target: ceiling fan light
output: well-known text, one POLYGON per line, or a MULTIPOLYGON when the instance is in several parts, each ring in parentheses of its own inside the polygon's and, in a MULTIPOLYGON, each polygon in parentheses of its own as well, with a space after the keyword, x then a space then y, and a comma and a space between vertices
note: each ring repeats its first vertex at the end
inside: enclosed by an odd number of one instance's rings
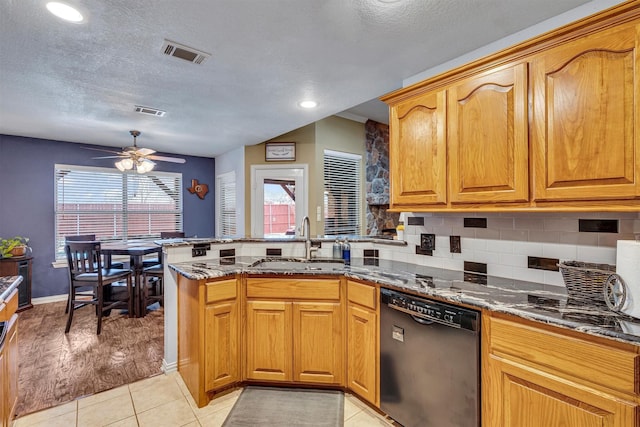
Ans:
POLYGON ((136 171, 141 174, 148 172, 154 169, 155 163, 149 160, 145 159, 140 161, 136 164, 136 171))
POLYGON ((128 158, 125 158, 120 161, 125 169, 127 170, 131 170, 132 169, 134 164, 132 159, 128 158))
POLYGON ((124 166, 122 161, 116 161, 115 164, 116 168, 122 172, 123 172, 127 169, 124 166))

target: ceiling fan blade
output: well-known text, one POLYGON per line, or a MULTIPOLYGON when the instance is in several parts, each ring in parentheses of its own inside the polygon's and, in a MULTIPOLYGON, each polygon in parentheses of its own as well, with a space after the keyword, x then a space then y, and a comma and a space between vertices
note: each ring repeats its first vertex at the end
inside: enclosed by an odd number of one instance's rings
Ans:
POLYGON ((117 158, 121 159, 126 157, 128 156, 117 155, 119 156, 108 156, 94 157, 91 159, 110 159, 117 158))
POLYGON ((181 158, 167 157, 164 156, 151 155, 145 157, 152 160, 164 161, 176 163, 182 163, 180 164, 186 163, 186 160, 181 158))
POLYGON ((141 156, 148 156, 156 152, 157 151, 147 148, 141 148, 137 149, 136 153, 141 156))
POLYGON ((121 152, 119 151, 108 150, 96 148, 85 147, 81 147, 81 148, 90 150, 106 152, 108 153, 121 154, 121 152))

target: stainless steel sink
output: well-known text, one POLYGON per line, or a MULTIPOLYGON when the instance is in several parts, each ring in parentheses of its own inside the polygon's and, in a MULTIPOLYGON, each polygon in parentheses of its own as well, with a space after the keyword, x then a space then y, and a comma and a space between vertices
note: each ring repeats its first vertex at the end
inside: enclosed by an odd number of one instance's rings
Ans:
POLYGON ((259 269, 270 270, 282 270, 293 271, 297 270, 310 271, 338 271, 344 269, 344 263, 342 260, 326 259, 312 259, 308 260, 300 258, 302 259, 264 259, 254 262, 250 267, 259 269))

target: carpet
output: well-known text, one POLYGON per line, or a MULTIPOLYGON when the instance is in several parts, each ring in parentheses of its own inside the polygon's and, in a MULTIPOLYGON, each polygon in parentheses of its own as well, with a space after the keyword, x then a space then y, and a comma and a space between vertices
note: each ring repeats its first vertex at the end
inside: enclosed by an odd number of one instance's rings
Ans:
POLYGON ((344 397, 342 392, 338 391, 280 388, 248 386, 242 392, 222 426, 225 427, 286 426, 306 427, 331 427, 344 426, 344 397))
POLYGON ((64 333, 67 316, 65 312, 65 302, 55 302, 35 306, 18 314, 18 331, 19 363, 17 416, 21 416, 162 373, 161 366, 164 353, 164 310, 158 305, 143 318, 130 318, 120 310, 113 310, 110 316, 103 318, 102 333, 97 337, 96 332, 97 321, 93 307, 85 307, 75 312, 70 332, 64 333))

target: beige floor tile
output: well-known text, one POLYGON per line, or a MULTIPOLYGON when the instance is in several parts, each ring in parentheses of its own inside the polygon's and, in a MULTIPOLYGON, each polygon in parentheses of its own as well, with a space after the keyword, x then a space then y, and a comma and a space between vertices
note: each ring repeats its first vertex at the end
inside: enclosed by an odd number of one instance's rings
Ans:
POLYGON ((55 416, 48 416, 46 419, 42 419, 32 424, 24 424, 18 421, 14 425, 14 427, 23 427, 27 425, 30 427, 72 427, 77 425, 77 413, 74 411, 55 416))
POLYGON ((124 419, 108 425, 107 427, 138 427, 138 423, 135 415, 131 417, 129 417, 124 419))
POLYGON ((197 421, 196 417, 190 406, 183 397, 182 398, 151 409, 141 413, 137 413, 139 426, 144 427, 173 427, 180 426, 197 421))
POLYGON ((352 401, 352 399, 348 399, 345 395, 344 404, 344 420, 346 421, 354 416, 359 413, 363 411, 363 408, 352 401))
POLYGON ((180 427, 201 427, 201 425, 198 421, 194 421, 192 422, 191 422, 180 427))
POLYGON ((113 389, 98 393, 78 400, 78 407, 79 409, 101 402, 117 397, 124 395, 129 395, 129 389, 128 385, 124 385, 113 389))
POLYGON ((362 411, 354 416, 344 423, 344 427, 387 427, 391 425, 391 424, 379 418, 375 415, 371 414, 367 411, 362 411))
POLYGON ((39 423, 56 417, 60 415, 67 414, 71 412, 76 413, 78 406, 78 401, 74 401, 65 404, 31 414, 25 416, 17 419, 13 427, 25 427, 35 425, 39 423))
POLYGON ((137 387, 130 389, 136 413, 139 414, 148 410, 179 399, 185 400, 184 395, 174 378, 163 375, 160 377, 155 377, 154 381, 148 381, 144 387, 137 387))
POLYGON ((161 384, 166 382, 174 380, 168 375, 164 374, 154 376, 132 383, 128 385, 129 389, 131 392, 142 389, 152 386, 156 384, 161 384))
POLYGON ((242 390, 235 390, 227 394, 216 398, 210 401, 208 405, 202 408, 197 408, 193 399, 187 399, 190 403, 194 412, 199 419, 204 418, 213 413, 225 409, 233 407, 239 396, 242 390))
POLYGON ((232 409, 233 405, 231 405, 214 412, 210 413, 202 417, 198 418, 202 427, 221 427, 227 417, 232 409))
POLYGON ((85 407, 78 410, 78 427, 92 426, 105 426, 135 415, 131 397, 128 395, 123 395, 85 407))

